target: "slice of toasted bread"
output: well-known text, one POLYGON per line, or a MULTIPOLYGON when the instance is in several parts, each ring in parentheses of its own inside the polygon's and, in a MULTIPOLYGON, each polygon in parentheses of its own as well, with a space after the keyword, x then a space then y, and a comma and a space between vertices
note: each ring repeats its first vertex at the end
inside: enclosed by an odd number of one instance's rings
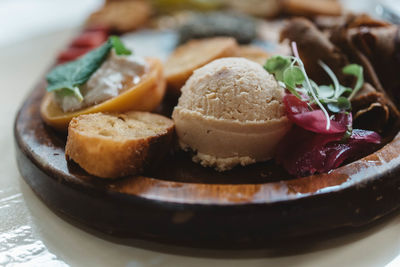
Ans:
POLYGON ((214 38, 209 38, 196 40, 192 40, 178 47, 171 55, 165 63, 165 74, 169 90, 176 92, 180 92, 180 89, 191 75, 194 70, 218 58, 234 56, 235 53, 238 46, 236 41, 234 38, 226 37, 216 37, 214 38))
POLYGON ((146 1, 141 1, 115 1, 106 3, 101 9, 91 14, 87 22, 88 25, 99 26, 104 26, 115 32, 123 33, 135 30, 143 26, 149 19, 151 15, 151 5, 146 1))
POLYGON ((146 166, 153 164, 162 158, 170 148, 172 144, 174 125, 172 120, 160 115, 144 112, 133 111, 125 113, 99 113, 83 115, 73 118, 70 123, 68 129, 68 137, 65 152, 66 158, 74 161, 90 174, 104 178, 116 178, 125 176, 138 174, 144 170, 146 166))
POLYGON ((266 51, 259 47, 251 45, 241 45, 236 51, 235 57, 243 57, 250 60, 258 63, 262 65, 264 65, 269 56, 269 55, 266 51))
POLYGON ((283 0, 281 3, 283 11, 290 15, 299 16, 307 16, 311 17, 320 15, 321 16, 338 16, 342 15, 343 11, 342 5, 340 1, 334 0, 283 0))

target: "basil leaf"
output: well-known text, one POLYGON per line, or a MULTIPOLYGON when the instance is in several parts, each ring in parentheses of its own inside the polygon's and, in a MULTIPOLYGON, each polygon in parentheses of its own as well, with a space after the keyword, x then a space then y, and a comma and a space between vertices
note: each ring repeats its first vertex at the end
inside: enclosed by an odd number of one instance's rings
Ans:
POLYGON ((122 42, 119 37, 115 36, 110 36, 109 39, 113 47, 114 48, 117 55, 131 55, 132 53, 132 51, 125 47, 123 43, 122 42))
POLYGON ((96 49, 89 52, 80 58, 74 61, 60 65, 54 68, 46 77, 48 84, 46 90, 50 92, 58 90, 69 91, 80 99, 82 99, 82 96, 80 92, 78 87, 86 82, 90 77, 101 65, 107 57, 112 47, 111 41, 108 41, 96 49))
POLYGON ((327 106, 330 111, 336 113, 338 113, 342 111, 350 110, 351 108, 351 104, 349 100, 345 97, 339 97, 336 102, 328 103, 327 106))
POLYGON ((352 64, 345 66, 342 70, 344 74, 352 75, 356 77, 357 79, 356 84, 350 96, 349 95, 349 99, 352 99, 363 85, 364 83, 363 71, 363 67, 357 64, 352 64))
POLYGON ((264 70, 265 68, 269 73, 274 74, 276 79, 280 81, 284 82, 283 74, 286 69, 290 66, 291 62, 290 58, 288 57, 281 56, 277 55, 272 57, 267 60, 264 66, 264 70))
POLYGON ((106 59, 111 49, 114 48, 117 55, 129 55, 133 53, 124 46, 120 39, 116 36, 111 36, 104 44, 96 49, 89 52, 77 60, 55 67, 46 77, 48 84, 46 90, 50 92, 55 90, 60 96, 73 95, 82 101, 83 97, 80 91, 79 87, 89 80, 91 76, 102 64, 106 59))

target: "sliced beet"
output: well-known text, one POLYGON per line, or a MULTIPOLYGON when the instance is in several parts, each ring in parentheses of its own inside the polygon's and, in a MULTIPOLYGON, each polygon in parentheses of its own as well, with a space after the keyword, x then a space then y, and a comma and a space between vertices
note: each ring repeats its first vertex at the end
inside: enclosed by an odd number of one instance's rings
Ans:
POLYGON ((327 127, 327 120, 325 115, 322 110, 318 109, 314 110, 311 110, 307 103, 299 99, 295 96, 291 94, 284 95, 283 101, 285 105, 288 118, 294 123, 300 127, 313 132, 318 133, 327 134, 344 133, 352 123, 352 117, 350 113, 339 113, 335 115, 331 121, 329 130, 327 127))
POLYGON ((376 132, 355 129, 352 134, 347 140, 343 141, 343 134, 323 134, 310 132, 295 125, 283 139, 278 146, 276 158, 277 162, 283 165, 286 170, 292 175, 299 176, 311 175, 317 173, 322 173, 327 172, 338 167, 349 159, 355 159, 373 151, 375 148, 375 144, 379 144, 381 140, 380 136, 376 132))

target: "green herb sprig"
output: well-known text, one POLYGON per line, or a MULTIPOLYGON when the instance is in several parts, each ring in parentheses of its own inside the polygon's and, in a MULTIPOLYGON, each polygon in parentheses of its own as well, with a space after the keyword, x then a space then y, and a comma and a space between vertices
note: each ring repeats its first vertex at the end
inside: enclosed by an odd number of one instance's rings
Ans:
POLYGON ((114 48, 117 55, 131 55, 132 53, 133 52, 124 46, 124 45, 118 36, 110 36, 109 38, 109 42, 111 43, 113 48, 114 48))
POLYGON ((56 91, 60 96, 73 95, 80 101, 84 100, 80 90, 80 86, 87 82, 93 74, 103 63, 113 47, 117 55, 129 55, 133 53, 124 46, 120 39, 116 36, 111 36, 103 45, 89 52, 75 61, 69 62, 58 66, 51 70, 46 77, 48 84, 46 90, 49 92, 56 91))
POLYGON ((360 65, 352 64, 344 67, 342 71, 345 74, 356 76, 357 80, 353 89, 341 85, 333 71, 324 63, 320 60, 319 64, 332 80, 332 85, 318 85, 311 79, 308 76, 303 63, 299 56, 296 43, 292 41, 292 48, 294 56, 285 56, 277 55, 270 58, 265 63, 264 67, 269 73, 273 74, 280 84, 284 87, 291 93, 300 99, 307 102, 310 107, 315 103, 323 112, 327 121, 326 129, 330 130, 330 117, 328 110, 333 113, 346 112, 351 111, 351 100, 361 88, 364 82, 363 73, 363 69, 360 65))

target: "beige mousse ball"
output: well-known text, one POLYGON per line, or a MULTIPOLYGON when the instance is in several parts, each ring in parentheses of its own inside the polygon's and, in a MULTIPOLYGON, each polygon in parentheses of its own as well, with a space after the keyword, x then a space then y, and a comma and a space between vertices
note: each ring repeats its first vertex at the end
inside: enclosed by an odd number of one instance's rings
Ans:
POLYGON ((195 153, 193 160, 200 163, 204 166, 214 167, 218 171, 228 170, 239 164, 244 166, 256 162, 269 160, 273 157, 277 144, 290 128, 291 124, 285 115, 283 102, 284 90, 270 74, 260 65, 244 58, 222 58, 214 61, 196 70, 181 89, 182 94, 172 116, 176 126, 176 130, 181 148, 185 150, 191 150, 195 153))

